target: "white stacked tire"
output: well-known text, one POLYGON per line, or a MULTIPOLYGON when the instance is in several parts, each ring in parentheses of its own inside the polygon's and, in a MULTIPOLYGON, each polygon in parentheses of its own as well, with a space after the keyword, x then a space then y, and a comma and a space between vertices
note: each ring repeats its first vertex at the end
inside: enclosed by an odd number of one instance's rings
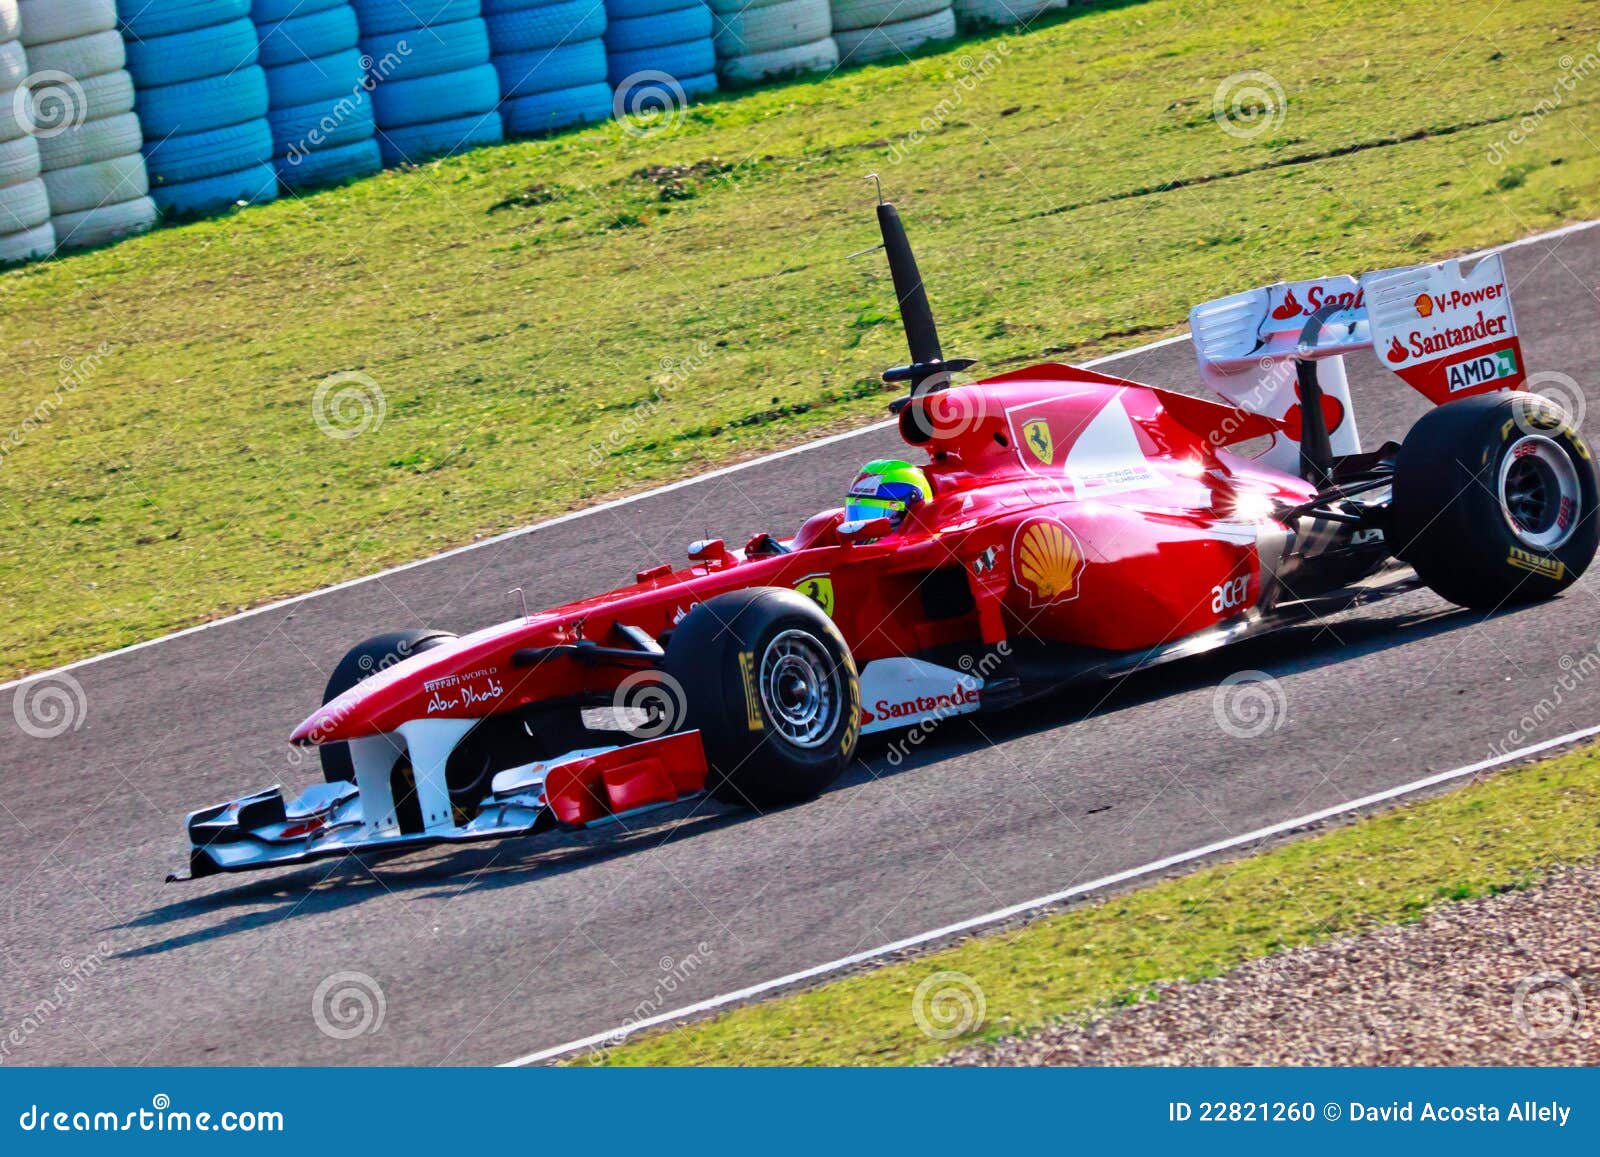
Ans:
POLYGON ((614 108, 623 115, 645 108, 676 108, 688 99, 714 92, 718 86, 712 12, 704 0, 605 0, 608 18, 605 36, 609 81, 615 90, 614 108))
POLYGON ((885 59, 898 60, 926 42, 951 38, 956 34, 956 22, 950 0, 831 0, 834 36, 843 65, 852 65, 885 59))
POLYGON ((125 52, 114 0, 17 0, 22 39, 32 72, 26 98, 14 106, 30 123, 37 147, 57 245, 65 250, 107 243, 153 227, 159 214, 149 196, 141 126, 134 111, 134 84, 124 68, 125 52))
POLYGON ((251 0, 117 0, 127 46, 127 66, 136 87, 136 107, 143 130, 151 198, 165 214, 181 217, 219 212, 237 204, 265 203, 277 197, 265 78, 259 64, 255 27, 250 18, 251 0))
POLYGON ((40 157, 30 115, 18 116, 14 99, 29 75, 25 52, 19 37, 20 25, 17 0, 0 0, 0 266, 49 256, 55 249, 56 239, 50 216, 47 192, 40 175, 40 157))
POLYGON ((253 0, 251 13, 256 28, 268 97, 267 118, 273 144, 273 163, 282 186, 289 190, 311 189, 372 175, 382 168, 367 74, 362 62, 356 13, 347 0, 253 0))
POLYGON ((1045 12, 1068 7, 1068 0, 954 0, 952 7, 961 29, 980 30, 986 28, 1026 24, 1045 12))
POLYGON ((491 64, 488 35, 479 0, 353 0, 361 34, 360 52, 371 61, 368 69, 380 151, 385 165, 415 162, 502 141, 504 128, 497 107, 500 96, 498 75, 491 64))
POLYGON ((710 0, 714 18, 714 42, 718 59, 718 71, 725 83, 743 85, 807 72, 830 71, 840 64, 839 50, 832 36, 832 16, 829 0, 710 0))
POLYGON ((612 90, 607 81, 607 61, 603 36, 608 21, 604 0, 482 0, 495 67, 502 94, 501 112, 507 135, 533 135, 610 117, 612 110, 612 90))

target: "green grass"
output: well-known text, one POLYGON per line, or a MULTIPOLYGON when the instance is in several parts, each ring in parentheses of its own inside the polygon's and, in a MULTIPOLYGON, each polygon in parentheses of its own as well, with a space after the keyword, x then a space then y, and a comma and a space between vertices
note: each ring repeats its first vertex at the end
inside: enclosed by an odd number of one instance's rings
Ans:
POLYGON ((614 126, 494 149, 0 275, 0 348, 6 356, 0 423, 0 673, 36 669, 310 588, 877 416, 887 398, 876 372, 904 357, 882 258, 843 259, 876 241, 864 173, 876 169, 906 214, 951 352, 981 356, 987 370, 1045 356, 1083 357, 1175 328, 1195 301, 1279 278, 1434 258, 1600 212, 1595 95, 1579 84, 1500 165, 1486 157, 1557 86, 1563 55, 1580 59, 1600 42, 1600 9, 1547 0, 1516 0, 1492 10, 1406 1, 1351 10, 1345 0, 1235 7, 1155 1, 1079 8, 1027 34, 971 41, 891 67, 871 67, 695 106, 677 123, 637 138, 614 126), (382 425, 346 442, 323 436, 311 413, 319 382, 349 372, 367 375, 384 394, 382 425), (1227 75, 1267 69, 1287 94, 1285 116, 1245 139, 1220 130, 1212 97, 1227 75))
POLYGON ((1435 905, 1525 886, 1551 867, 1600 854, 1600 747, 1592 747, 1306 839, 1048 917, 1014 931, 975 938, 955 947, 700 1022, 650 1035, 580 1058, 582 1064, 881 1065, 925 1062, 950 1049, 1138 1001, 1157 982, 1216 976, 1250 958, 1388 923, 1413 921, 1435 905), (940 972, 963 972, 983 995, 987 1019, 964 1038, 936 1041, 920 1030, 913 1016, 914 994, 922 981, 940 972))

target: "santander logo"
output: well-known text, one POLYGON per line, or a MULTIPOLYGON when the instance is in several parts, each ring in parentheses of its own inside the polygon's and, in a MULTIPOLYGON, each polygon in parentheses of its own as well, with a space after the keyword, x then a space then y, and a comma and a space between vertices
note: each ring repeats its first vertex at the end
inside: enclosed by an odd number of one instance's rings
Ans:
POLYGON ((1390 345, 1385 355, 1387 360, 1391 363, 1399 363, 1405 361, 1408 356, 1406 349, 1399 342, 1397 337, 1391 336, 1390 345))
POLYGON ((1282 302, 1272 310, 1270 316, 1275 320, 1283 321, 1299 317, 1309 317, 1325 306, 1332 306, 1340 312, 1362 309, 1364 305, 1364 289, 1332 291, 1320 284, 1314 283, 1304 288, 1306 300, 1303 304, 1295 294, 1293 285, 1287 288, 1282 302))
POLYGON ((976 687, 958 686, 950 692, 933 695, 921 695, 897 702, 879 698, 870 711, 863 708, 861 721, 864 725, 883 719, 897 719, 921 717, 942 712, 948 712, 977 704, 981 699, 981 693, 976 687))

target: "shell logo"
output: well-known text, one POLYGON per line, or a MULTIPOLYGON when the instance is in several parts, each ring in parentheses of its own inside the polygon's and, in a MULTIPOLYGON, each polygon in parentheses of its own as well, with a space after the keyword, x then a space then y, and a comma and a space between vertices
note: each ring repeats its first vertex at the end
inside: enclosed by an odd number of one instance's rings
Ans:
POLYGON ((1085 566, 1084 551, 1068 527, 1058 521, 1041 519, 1024 524, 1018 531, 1013 544, 1014 574, 1020 586, 1027 591, 1034 606, 1075 599, 1079 592, 1079 578, 1085 566))
POLYGON ((1427 318, 1434 312, 1434 303, 1432 298, 1427 294, 1421 294, 1415 300, 1413 304, 1416 311, 1421 318, 1427 318))

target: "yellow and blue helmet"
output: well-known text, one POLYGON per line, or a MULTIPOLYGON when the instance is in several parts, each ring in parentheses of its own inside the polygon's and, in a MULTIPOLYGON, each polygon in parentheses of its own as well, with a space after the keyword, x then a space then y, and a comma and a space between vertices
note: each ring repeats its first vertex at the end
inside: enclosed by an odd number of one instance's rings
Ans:
POLYGON ((849 489, 845 507, 845 522, 856 522, 887 516, 897 528, 912 506, 932 498, 932 489, 922 469, 902 460, 885 459, 868 462, 862 469, 849 489))

